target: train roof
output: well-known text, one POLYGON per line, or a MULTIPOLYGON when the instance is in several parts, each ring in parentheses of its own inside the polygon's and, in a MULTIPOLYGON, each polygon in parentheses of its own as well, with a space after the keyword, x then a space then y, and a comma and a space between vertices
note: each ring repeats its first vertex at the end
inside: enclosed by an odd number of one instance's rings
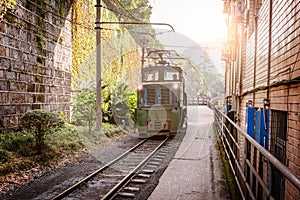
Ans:
POLYGON ((153 50, 149 52, 145 58, 146 60, 150 61, 148 65, 145 66, 146 68, 149 67, 170 66, 171 67, 180 67, 174 64, 173 65, 173 60, 184 59, 186 59, 182 57, 174 50, 153 50), (152 60, 152 64, 151 62, 152 60))
POLYGON ((179 55, 175 50, 154 50, 152 51, 151 51, 147 54, 146 58, 155 59, 184 59, 184 58, 179 55))
POLYGON ((145 67, 141 70, 143 71, 152 70, 157 70, 155 69, 160 70, 172 69, 177 71, 181 73, 183 72, 181 71, 183 71, 181 67, 176 65, 166 65, 164 66, 158 65, 155 66, 145 67))

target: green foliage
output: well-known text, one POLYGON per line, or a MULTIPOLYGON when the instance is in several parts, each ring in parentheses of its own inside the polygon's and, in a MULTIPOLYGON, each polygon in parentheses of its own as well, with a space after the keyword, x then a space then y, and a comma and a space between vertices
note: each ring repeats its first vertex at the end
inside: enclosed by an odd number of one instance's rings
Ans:
MULTIPOLYGON (((223 165, 224 173, 227 183, 231 199, 233 200, 237 200, 241 199, 241 194, 240 196, 239 190, 236 189, 234 174, 232 173, 231 168, 229 164, 229 162, 225 152, 225 150, 220 139, 221 138, 218 138, 217 143, 220 153, 221 158, 223 165)), ((214 124, 214 127, 216 133, 217 131, 216 124, 214 124)))
POLYGON ((118 111, 114 109, 115 116, 114 117, 118 124, 122 124, 121 122, 123 119, 126 125, 131 125, 133 124, 132 120, 134 119, 134 115, 135 109, 137 106, 136 101, 137 103, 137 99, 135 91, 130 90, 129 86, 125 83, 124 82, 120 82, 116 85, 116 89, 112 100, 115 107, 116 108, 119 106, 124 110, 118 111))
POLYGON ((103 123, 103 132, 107 137, 89 132, 86 127, 82 127, 66 124, 65 127, 46 137, 47 141, 43 150, 43 154, 39 155, 35 154, 35 144, 33 135, 26 132, 22 132, 0 133, 0 175, 5 175, 9 173, 16 172, 20 173, 20 171, 31 169, 36 166, 52 165, 55 163, 59 163, 66 157, 70 158, 76 153, 84 151, 87 149, 92 149, 97 148, 109 138, 122 134, 121 128, 111 124, 103 123))
POLYGON ((67 124, 66 124, 64 128, 55 132, 56 133, 50 136, 52 137, 48 137, 48 145, 54 150, 57 152, 57 151, 70 152, 70 153, 81 149, 85 146, 84 145, 79 135, 79 133, 75 126, 67 124))
POLYGON ((137 99, 135 91, 131 90, 127 83, 121 82, 117 82, 115 85, 108 88, 104 90, 103 95, 103 102, 102 106, 103 110, 103 121, 106 122, 113 124, 124 125, 129 126, 133 124, 134 115, 135 109, 137 105, 136 104, 137 99))
POLYGON ((81 78, 81 73, 88 73, 88 78, 92 78, 90 72, 90 71, 94 72, 94 68, 95 64, 91 63, 90 65, 91 57, 95 60, 95 54, 94 56, 96 45, 96 36, 94 28, 95 14, 94 5, 93 1, 78 0, 74 2, 73 9, 73 21, 75 22, 72 26, 72 86, 73 89, 78 89, 79 82, 81 78))
POLYGON ((32 167, 31 160, 29 163, 28 158, 35 155, 34 140, 32 136, 33 135, 28 134, 25 132, 13 132, 9 133, 1 133, 0 136, 0 174, 5 174, 14 171, 18 171, 26 168, 27 169, 31 167, 32 167), (24 157, 24 161, 19 159, 20 157, 24 157))
POLYGON ((72 155, 77 151, 83 148, 83 144, 77 130, 73 126, 68 125, 45 138, 48 140, 44 147, 43 154, 36 154, 36 150, 34 137, 31 133, 25 132, 16 132, 4 133, 0 134, 0 174, 7 174, 7 173, 30 169, 35 166, 40 165, 49 165, 50 163, 57 162, 62 158, 64 154, 72 155))
POLYGON ((34 141, 33 137, 25 132, 13 132, 11 133, 4 133, 0 134, 0 151, 7 152, 14 151, 23 156, 29 156, 33 154, 34 150, 34 141))
POLYGON ((8 10, 13 9, 14 9, 17 4, 16 0, 1 0, 0 3, 0 22, 1 20, 8 10))
MULTIPOLYGON (((131 90, 127 84, 123 82, 120 82, 113 86, 106 87, 102 91, 102 112, 103 122, 107 122, 113 124, 119 123, 120 120, 125 120, 125 123, 128 125, 132 124, 132 121, 134 117, 134 111, 136 107, 136 95, 135 91, 131 90), (125 113, 119 113, 115 108, 119 106, 126 108, 125 113)), ((92 133, 95 126, 97 110, 96 109, 96 92, 95 88, 89 89, 90 88, 85 88, 78 92, 74 95, 72 104, 72 120, 76 126, 88 126, 88 132, 92 133)))
POLYGON ((72 110, 73 116, 72 114, 74 124, 79 125, 88 125, 89 131, 89 133, 91 133, 96 120, 97 115, 96 104, 96 88, 94 87, 92 88, 84 88, 79 92, 75 93, 77 94, 73 96, 73 102, 71 102, 72 110))
MULTIPOLYGON (((138 40, 122 25, 116 25, 108 26, 104 25, 102 32, 102 71, 102 85, 107 86, 102 91, 102 121, 114 124, 116 123, 115 119, 119 119, 114 110, 116 103, 122 102, 129 110, 128 114, 125 116, 127 125, 131 121, 134 115, 135 101, 136 97, 135 93, 131 88, 135 88, 140 79, 139 74, 131 72, 137 68, 140 69, 141 59, 136 43, 138 40), (120 87, 118 82, 123 79, 126 79, 127 88, 120 87), (130 75, 130 80, 125 78, 128 72, 130 75)), ((78 92, 73 96, 72 109, 72 122, 78 126, 86 126, 91 134, 96 126, 96 97, 95 93, 96 81, 96 54, 95 56, 96 41, 93 24, 95 17, 94 7, 90 5, 94 3, 92 1, 79 0, 75 2, 74 8, 73 19, 76 23, 73 27, 72 38, 73 57, 72 64, 72 89, 78 92), (86 24, 84 27, 80 24, 86 24)), ((113 10, 125 11, 124 9, 133 11, 133 15, 143 21, 149 21, 151 10, 146 0, 139 0, 137 1, 118 2, 106 1, 101 2, 107 7, 114 8, 113 10)), ((116 21, 120 20, 118 14, 110 10, 104 9, 102 13, 102 21, 116 21)), ((144 36, 144 34, 139 34, 139 37, 144 36)), ((133 26, 126 28, 133 28, 133 26)))
POLYGON ((0 164, 4 163, 8 160, 9 154, 7 150, 0 149, 0 164))
POLYGON ((37 33, 36 37, 37 35, 37 40, 38 46, 40 49, 44 49, 46 45, 46 39, 44 34, 41 30, 41 28, 39 28, 37 29, 37 33))
MULTIPOLYGON (((119 4, 118 1, 115 5, 118 9, 120 11, 124 13, 130 13, 130 15, 121 16, 125 18, 124 21, 137 21, 137 19, 140 21, 146 22, 150 22, 150 17, 152 8, 148 1, 149 0, 129 0, 125 1, 121 1, 119 4)), ((104 0, 105 3, 109 5, 109 0, 104 0)))
POLYGON ((34 139, 32 135, 25 132, 13 132, 15 133, 11 133, 3 135, 2 134, 0 138, 4 141, 1 145, 2 148, 8 151, 14 151, 21 155, 26 157, 29 156, 33 155, 35 153, 34 144, 34 139))
POLYGON ((109 138, 111 138, 118 135, 123 134, 122 129, 119 127, 115 125, 107 123, 103 123, 103 133, 109 138))
POLYGON ((38 154, 40 154, 42 149, 42 147, 44 144, 45 135, 50 134, 59 129, 63 127, 64 123, 63 119, 59 117, 56 113, 53 113, 49 111, 37 109, 38 110, 32 110, 25 113, 21 118, 21 123, 24 128, 30 133, 34 135, 36 146, 36 150, 38 154))

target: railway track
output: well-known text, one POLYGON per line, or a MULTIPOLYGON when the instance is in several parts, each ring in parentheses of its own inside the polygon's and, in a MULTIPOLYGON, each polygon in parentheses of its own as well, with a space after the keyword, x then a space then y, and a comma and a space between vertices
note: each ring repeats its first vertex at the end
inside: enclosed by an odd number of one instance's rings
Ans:
POLYGON ((90 199, 103 199, 103 200, 116 198, 129 197, 135 197, 135 193, 139 192, 140 188, 135 186, 133 187, 128 185, 135 185, 145 183, 147 178, 150 178, 151 174, 163 159, 164 154, 166 154, 162 148, 170 138, 167 137, 163 140, 145 139, 115 159, 103 166, 84 178, 55 196, 51 200, 66 199, 78 199, 79 195, 81 200, 83 198, 90 199))

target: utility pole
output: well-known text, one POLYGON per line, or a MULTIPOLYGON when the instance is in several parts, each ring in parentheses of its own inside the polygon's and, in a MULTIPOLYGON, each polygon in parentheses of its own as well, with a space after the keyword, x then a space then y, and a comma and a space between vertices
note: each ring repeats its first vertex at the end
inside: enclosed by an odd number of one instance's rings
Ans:
POLYGON ((96 21, 95 25, 96 33, 96 109, 97 121, 96 119, 97 126, 97 130, 101 132, 99 133, 102 133, 102 90, 101 85, 102 77, 102 73, 101 66, 102 68, 101 61, 102 63, 101 48, 101 26, 100 28, 101 22, 101 0, 97 0, 96 3, 96 21))
POLYGON ((102 83, 101 85, 102 77, 102 69, 101 71, 102 65, 101 40, 101 24, 128 24, 149 25, 163 25, 168 26, 173 30, 171 31, 175 32, 173 27, 169 24, 165 23, 156 23, 136 22, 101 22, 101 10, 102 6, 101 4, 101 0, 96 0, 96 6, 95 4, 96 10, 96 20, 95 24, 96 34, 96 82, 96 106, 97 122, 96 120, 97 125, 97 129, 101 134, 102 132, 102 83))

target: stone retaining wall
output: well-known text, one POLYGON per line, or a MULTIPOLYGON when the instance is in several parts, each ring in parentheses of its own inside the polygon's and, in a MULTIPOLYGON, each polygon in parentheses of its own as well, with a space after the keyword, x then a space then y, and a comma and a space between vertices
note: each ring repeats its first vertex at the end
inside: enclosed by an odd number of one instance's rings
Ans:
POLYGON ((71 18, 70 10, 73 0, 63 1, 58 0, 40 1, 34 1, 18 0, 15 9, 8 11, 4 17, 0 22, 0 132, 6 130, 14 129, 18 128, 21 115, 29 110, 36 109, 45 109, 50 111, 62 113, 68 117, 70 114, 70 99, 72 54, 72 28, 70 20, 65 20, 71 18))

